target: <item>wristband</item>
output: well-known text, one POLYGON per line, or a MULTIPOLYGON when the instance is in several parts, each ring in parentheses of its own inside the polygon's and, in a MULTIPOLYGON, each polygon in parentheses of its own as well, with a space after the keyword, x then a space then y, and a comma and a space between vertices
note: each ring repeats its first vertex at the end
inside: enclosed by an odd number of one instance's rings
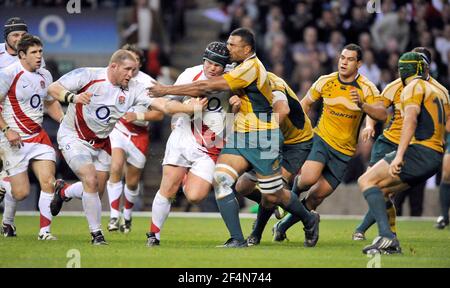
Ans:
POLYGON ((8 126, 5 126, 2 130, 2 131, 5 135, 6 133, 10 128, 10 126, 6 125, 8 126))
POLYGON ((69 103, 74 103, 75 94, 69 91, 68 90, 65 94, 64 98, 64 102, 69 103))
POLYGON ((140 121, 145 121, 145 113, 141 112, 135 112, 136 114, 136 119, 140 121))

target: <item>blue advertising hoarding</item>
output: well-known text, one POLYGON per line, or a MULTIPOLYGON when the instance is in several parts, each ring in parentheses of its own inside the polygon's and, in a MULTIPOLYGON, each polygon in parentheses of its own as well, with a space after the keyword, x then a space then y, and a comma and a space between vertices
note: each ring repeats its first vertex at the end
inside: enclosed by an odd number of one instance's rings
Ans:
MULTIPOLYGON (((115 51, 119 45, 119 38, 117 30, 116 10, 112 9, 102 9, 94 10, 84 9, 78 14, 69 14, 65 8, 2 8, 0 11, 0 23, 2 28, 7 19, 17 16, 22 18, 27 23, 30 34, 39 36, 43 42, 46 53, 71 54, 109 54, 115 51)), ((5 42, 2 38, 0 42, 5 42)))

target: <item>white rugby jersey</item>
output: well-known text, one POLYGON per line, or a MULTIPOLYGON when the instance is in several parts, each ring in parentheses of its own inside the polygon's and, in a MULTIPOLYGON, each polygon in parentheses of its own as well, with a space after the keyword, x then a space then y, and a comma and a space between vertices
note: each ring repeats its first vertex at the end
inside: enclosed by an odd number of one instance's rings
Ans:
POLYGON ((118 86, 113 85, 107 78, 107 68, 79 68, 68 73, 62 76, 58 81, 63 87, 72 92, 78 94, 82 92, 89 92, 93 93, 91 101, 88 105, 78 104, 69 104, 65 117, 61 125, 77 134, 80 139, 90 142, 94 142, 107 138, 113 129, 118 120, 133 106, 141 106, 148 107, 153 100, 147 94, 146 87, 133 79, 129 80, 128 88, 124 89, 118 86))
MULTIPOLYGON (((203 111, 198 119, 194 117, 190 118, 183 116, 176 118, 176 122, 175 126, 179 129, 191 130, 198 143, 207 149, 207 153, 216 156, 220 153, 220 150, 223 143, 226 113, 230 113, 229 99, 231 95, 229 91, 219 91, 208 93, 207 97, 208 99, 208 107, 203 111)), ((207 80, 207 78, 203 71, 203 65, 199 65, 187 69, 180 75, 174 85, 188 84, 198 80, 207 80)), ((182 101, 186 101, 192 97, 187 96, 181 99, 182 101)), ((170 97, 173 99, 177 99, 177 97, 170 97)))
POLYGON ((40 68, 34 72, 30 72, 24 69, 20 61, 16 61, 15 63, 1 70, 0 71, 0 102, 4 105, 1 113, 3 118, 10 127, 15 131, 19 133, 23 140, 34 137, 41 131, 44 112, 43 101, 55 99, 47 95, 48 86, 52 83, 52 76, 46 69, 40 68))
MULTIPOLYGON (((207 94, 208 102, 208 106, 202 114, 202 121, 209 129, 217 134, 221 134, 224 128, 224 124, 226 113, 230 112, 229 99, 231 95, 229 91, 218 91, 212 92, 207 94)), ((174 85, 188 84, 198 80, 207 80, 207 78, 203 71, 203 65, 199 65, 187 69, 178 77, 174 85)), ((186 101, 192 97, 187 96, 183 98, 182 97, 182 101, 186 101)), ((187 119, 183 117, 184 118, 177 119, 177 121, 184 121, 187 119)), ((175 99, 178 97, 174 97, 171 99, 175 99)))
MULTIPOLYGON (((146 121, 136 120, 128 124, 122 117, 118 123, 117 121, 116 127, 121 131, 128 132, 133 134, 146 133, 150 122, 146 121)), ((147 88, 151 87, 153 86, 152 81, 156 81, 152 77, 141 71, 139 71, 137 75, 132 78, 147 88)), ((146 113, 147 109, 143 109, 142 106, 135 106, 130 108, 127 112, 142 112, 146 113)))
MULTIPOLYGON (((14 56, 9 54, 6 49, 6 44, 4 43, 0 43, 0 69, 2 69, 16 62, 17 61, 19 61, 19 59, 17 55, 14 56)), ((41 68, 43 68, 45 67, 45 63, 43 58, 42 57, 41 68)))

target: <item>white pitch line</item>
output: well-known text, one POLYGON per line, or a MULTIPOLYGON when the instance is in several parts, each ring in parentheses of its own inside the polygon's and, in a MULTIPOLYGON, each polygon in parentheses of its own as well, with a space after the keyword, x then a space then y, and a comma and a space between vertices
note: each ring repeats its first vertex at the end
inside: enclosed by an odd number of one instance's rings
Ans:
MULTIPOLYGON (((221 217, 220 213, 211 213, 189 212, 171 212, 169 217, 178 218, 207 218, 220 219, 221 217)), ((322 219, 329 220, 327 219, 336 220, 362 220, 363 215, 320 215, 322 219)), ((401 221, 435 221, 436 217, 418 217, 400 216, 395 219, 401 221)), ((84 212, 80 211, 65 211, 67 212, 62 212, 56 217, 83 217, 85 216, 84 212)), ((15 214, 18 216, 39 216, 39 211, 19 211, 15 214)), ((152 216, 151 212, 133 212, 133 217, 140 218, 138 217, 148 218, 152 216)), ((239 216, 243 219, 255 219, 257 214, 250 213, 240 213, 239 216)), ((103 211, 101 215, 107 217, 111 214, 107 211, 103 211)))

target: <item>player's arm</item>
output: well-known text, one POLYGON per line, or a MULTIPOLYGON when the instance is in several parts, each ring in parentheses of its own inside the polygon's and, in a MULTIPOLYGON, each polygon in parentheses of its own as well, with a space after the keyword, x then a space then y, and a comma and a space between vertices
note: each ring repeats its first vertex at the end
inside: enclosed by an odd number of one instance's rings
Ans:
POLYGON ((365 127, 362 131, 361 136, 363 141, 365 142, 374 137, 375 135, 375 126, 377 122, 370 117, 368 116, 366 116, 365 121, 365 127))
POLYGON ((350 95, 354 103, 365 113, 373 119, 379 121, 386 121, 387 117, 387 112, 383 101, 379 97, 379 93, 375 86, 373 86, 372 92, 365 98, 359 94, 358 89, 354 88, 350 91, 350 95), (380 99, 377 101, 374 99, 380 99), (372 99, 368 101, 367 99, 372 99))
POLYGON ((309 113, 312 107, 315 102, 310 96, 309 98, 309 92, 300 102, 303 110, 305 113, 305 114, 309 115, 309 113))
POLYGON ((288 115, 290 111, 286 95, 283 92, 279 91, 273 91, 274 98, 273 99, 273 112, 278 114, 278 123, 282 123, 286 118, 288 115))
POLYGON ((231 90, 227 82, 223 76, 219 76, 207 80, 203 80, 195 81, 192 83, 180 85, 164 85, 154 82, 152 87, 149 88, 149 95, 152 97, 161 97, 167 95, 181 95, 195 97, 200 97, 205 95, 209 92, 216 91, 231 90))
POLYGON ((53 101, 44 101, 44 105, 46 109, 48 115, 54 120, 59 123, 61 123, 64 117, 64 113, 60 103, 56 100, 51 100, 53 101))
MULTIPOLYGON (((4 119, 2 113, 0 113, 0 128, 3 133, 9 142, 11 146, 19 147, 19 148, 24 145, 23 144, 19 133, 11 129, 10 128, 4 119)), ((0 103, 4 104, 3 103, 5 98, 10 88, 10 82, 6 80, 8 79, 8 75, 1 73, 0 74, 0 103)))
POLYGON ((446 104, 448 105, 445 105, 445 109, 446 121, 446 126, 445 126, 447 134, 448 133, 450 133, 450 104, 446 104))
POLYGON ((89 104, 92 96, 92 92, 83 92, 79 94, 76 94, 70 91, 69 91, 57 81, 51 84, 48 89, 48 94, 60 102, 65 103, 74 103, 89 104))
POLYGON ((378 121, 386 121, 387 117, 387 112, 382 101, 373 104, 369 104, 364 102, 359 105, 358 105, 363 112, 367 114, 371 118, 378 121))
POLYGON ((203 98, 199 99, 190 99, 192 100, 184 103, 174 100, 167 101, 164 108, 166 114, 173 115, 177 113, 185 113, 191 115, 195 113, 197 111, 201 111, 205 109, 208 103, 208 99, 206 98, 203 98))
POLYGON ((7 139, 11 146, 16 147, 22 147, 23 145, 20 134, 9 127, 9 126, 6 122, 0 112, 0 126, 1 130, 7 139))
POLYGON ((412 139, 416 129, 417 125, 417 118, 420 112, 420 106, 413 104, 409 104, 404 109, 404 113, 403 124, 401 134, 400 142, 398 146, 396 156, 391 163, 390 167, 390 171, 392 175, 397 175, 400 173, 403 163, 404 155, 408 147, 408 146, 412 139))
POLYGON ((151 111, 143 112, 126 112, 126 113, 123 117, 128 123, 131 122, 138 120, 139 121, 161 121, 164 117, 164 113, 160 111, 150 110, 151 111))

